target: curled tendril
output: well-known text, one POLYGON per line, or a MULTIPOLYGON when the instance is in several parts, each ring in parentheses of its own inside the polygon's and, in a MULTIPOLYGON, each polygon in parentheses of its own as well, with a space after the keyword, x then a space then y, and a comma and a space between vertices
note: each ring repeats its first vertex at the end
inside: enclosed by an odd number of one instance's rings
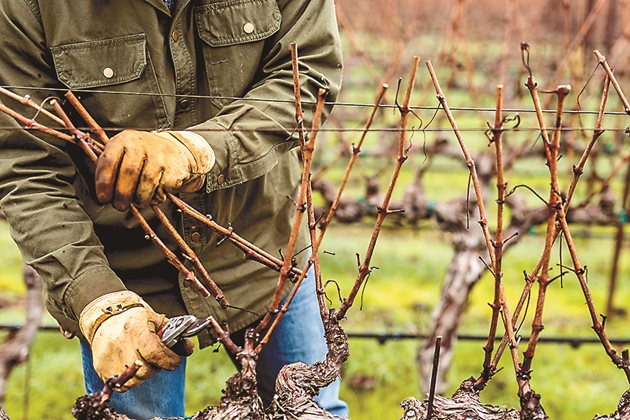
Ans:
MULTIPOLYGON (((329 279, 331 280, 328 280, 324 283, 323 288, 326 289, 329 284, 334 284, 336 287, 340 304, 343 304, 343 299, 341 295, 341 290, 339 285, 337 281, 333 279, 329 279)), ((327 300, 332 303, 326 294, 325 295, 327 300)))

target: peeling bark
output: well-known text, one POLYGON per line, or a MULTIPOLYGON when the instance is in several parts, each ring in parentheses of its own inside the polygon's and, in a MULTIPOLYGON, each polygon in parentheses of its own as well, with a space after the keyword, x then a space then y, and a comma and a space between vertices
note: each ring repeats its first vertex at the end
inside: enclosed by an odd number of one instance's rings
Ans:
POLYGON ((521 413, 521 419, 526 420, 544 420, 549 419, 545 411, 540 402, 542 396, 531 390, 524 395, 520 397, 521 413))
POLYGON ((108 407, 101 409, 99 409, 101 398, 100 394, 90 394, 78 398, 75 403, 75 405, 72 410, 72 415, 78 420, 131 420, 127 416, 116 413, 115 411, 108 407))
POLYGON ((281 370, 276 383, 276 393, 271 408, 271 416, 274 420, 299 418, 304 420, 325 419, 333 419, 338 418, 317 405, 315 398, 321 389, 335 381, 339 376, 341 367, 349 355, 349 348, 346 335, 332 312, 327 321, 325 334, 328 347, 328 353, 325 360, 311 365, 296 363, 286 366, 281 370))
MULTIPOLYGON (((433 410, 432 419, 436 420, 440 419, 457 420, 519 420, 521 417, 517 410, 498 407, 480 403, 479 394, 474 388, 474 378, 469 378, 462 383, 451 399, 436 395, 433 404, 433 410)), ((428 401, 420 401, 412 397, 405 400, 401 403, 404 413, 400 420, 423 420, 427 417, 428 401)))
POLYGON ((220 403, 218 407, 210 407, 194 415, 190 420, 217 420, 221 419, 230 420, 237 420, 245 418, 253 420, 262 420, 270 418, 265 413, 263 409, 263 404, 257 390, 256 365, 256 361, 257 357, 254 351, 253 338, 252 339, 253 330, 246 332, 245 349, 236 356, 241 365, 240 370, 227 381, 227 385, 220 403))
MULTIPOLYGON (((325 326, 325 335, 328 347, 326 360, 312 364, 296 363, 285 366, 280 372, 276 384, 276 394, 270 407, 265 411, 257 391, 256 370, 256 358, 251 340, 244 350, 237 357, 241 363, 241 369, 227 381, 227 386, 220 404, 214 407, 209 407, 193 415, 189 420, 282 420, 286 419, 321 420, 332 420, 338 418, 317 405, 315 399, 320 389, 332 383, 339 375, 342 366, 349 356, 349 349, 346 335, 332 312, 325 326)), ((100 409, 102 398, 100 394, 91 394, 78 398, 72 413, 77 420, 133 420, 126 416, 119 414, 107 407, 100 409)), ((153 420, 178 420, 154 418, 153 420)))

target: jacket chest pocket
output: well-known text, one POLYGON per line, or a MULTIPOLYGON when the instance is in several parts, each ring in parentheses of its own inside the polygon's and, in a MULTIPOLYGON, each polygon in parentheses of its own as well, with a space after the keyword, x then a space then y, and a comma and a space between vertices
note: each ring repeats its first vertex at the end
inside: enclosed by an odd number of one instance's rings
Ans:
POLYGON ((165 103, 160 90, 156 73, 147 50, 145 33, 107 39, 54 46, 50 47, 58 80, 69 88, 75 90, 88 90, 80 94, 82 102, 98 122, 104 126, 120 128, 130 127, 142 129, 168 128, 170 124, 167 116, 165 103))
POLYGON ((219 108, 232 101, 228 97, 242 97, 250 86, 256 81, 256 76, 259 70, 265 47, 265 40, 278 31, 281 23, 281 14, 276 0, 229 0, 202 5, 195 8, 195 22, 199 37, 203 43, 202 47, 210 94, 218 97, 212 101, 219 108))

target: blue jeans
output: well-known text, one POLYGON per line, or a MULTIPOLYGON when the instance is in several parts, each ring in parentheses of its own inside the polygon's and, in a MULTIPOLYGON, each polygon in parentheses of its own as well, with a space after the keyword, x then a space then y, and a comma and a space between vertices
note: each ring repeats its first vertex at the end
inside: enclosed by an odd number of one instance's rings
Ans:
MULTIPOLYGON (((257 365, 260 396, 265 404, 269 403, 274 393, 275 380, 280 370, 284 365, 295 362, 313 363, 325 359, 327 348, 315 292, 314 277, 311 270, 296 294, 287 312, 261 353, 257 365)), ((155 417, 184 417, 185 358, 175 371, 161 371, 140 385, 124 393, 114 393, 109 405, 118 412, 139 420, 155 417)), ((339 379, 322 390, 317 399, 319 405, 334 414, 344 418, 348 416, 348 409, 346 403, 339 399, 339 379)), ((100 391, 104 384, 94 370, 91 351, 89 345, 81 341, 85 385, 88 393, 100 391)))

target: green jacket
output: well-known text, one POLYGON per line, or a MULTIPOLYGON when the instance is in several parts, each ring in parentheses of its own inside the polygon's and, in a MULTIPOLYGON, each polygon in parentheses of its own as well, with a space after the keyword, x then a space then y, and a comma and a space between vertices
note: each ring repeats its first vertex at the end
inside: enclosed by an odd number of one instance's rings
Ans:
MULTIPOLYGON (((290 46, 293 41, 299 46, 303 101, 314 102, 319 88, 327 88, 334 102, 340 86, 342 66, 333 0, 180 0, 172 14, 161 0, 12 0, 0 2, 0 84, 39 101, 50 95, 62 96, 63 91, 37 89, 73 89, 96 120, 113 134, 118 129, 190 129, 204 136, 216 153, 217 161, 201 193, 181 195, 189 204, 273 254, 286 247, 299 186, 300 166, 296 146, 290 46)), ((162 253, 152 246, 131 216, 96 202, 93 191, 93 167, 73 145, 24 129, 6 115, 0 115, 0 203, 26 263, 36 268, 46 284, 48 309, 65 329, 78 333, 77 318, 84 307, 96 297, 128 288, 140 294, 158 311, 172 316, 186 312, 228 321, 233 332, 249 324, 265 311, 279 275, 256 262, 246 261, 241 252, 228 243, 217 245, 219 237, 166 204, 165 208, 232 304, 252 312, 234 309, 222 310, 212 298, 205 300, 179 280, 169 280, 162 253)), ((7 105, 31 117, 35 112, 7 98, 0 98, 7 105)), ((143 211, 154 227, 159 226, 151 211, 143 211)), ((169 239, 164 229, 156 228, 160 238, 169 239)), ((308 121, 314 108, 308 104, 305 113, 308 121)), ((53 126, 43 115, 37 120, 53 126)), ((298 249, 306 244, 304 231, 298 249)), ((210 337, 202 337, 202 344, 208 344, 210 337)))

